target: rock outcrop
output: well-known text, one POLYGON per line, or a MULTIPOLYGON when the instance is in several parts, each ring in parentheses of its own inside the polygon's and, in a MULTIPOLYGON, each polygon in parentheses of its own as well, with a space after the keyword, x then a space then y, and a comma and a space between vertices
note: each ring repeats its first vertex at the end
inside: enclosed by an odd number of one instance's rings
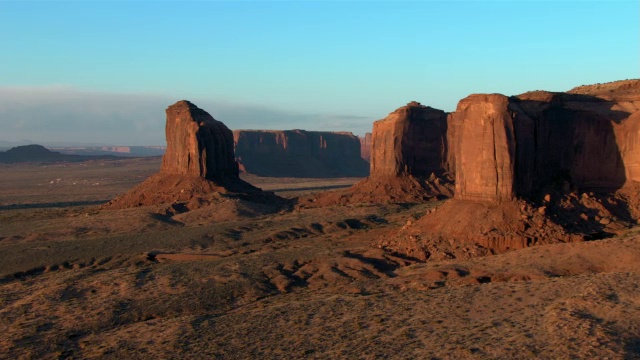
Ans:
POLYGON ((514 176, 514 171, 516 159, 516 144, 513 121, 509 108, 509 101, 506 96, 495 94, 489 95, 472 95, 460 101, 456 110, 451 116, 452 126, 455 130, 454 141, 456 166, 455 197, 459 199, 499 201, 511 200, 513 196, 514 176))
POLYGON ((161 172, 189 176, 199 176, 203 178, 212 180, 230 177, 238 177, 238 165, 234 159, 233 134, 223 123, 216 120, 209 114, 188 101, 182 100, 166 109, 167 120, 165 129, 167 142, 167 148, 163 157, 161 172))
POLYGON ((447 142, 447 114, 443 111, 426 106, 414 101, 392 112, 384 119, 374 122, 373 129, 369 177, 345 190, 322 194, 299 200, 302 206, 325 206, 335 204, 360 203, 414 203, 453 196, 453 190, 447 142))
POLYGON ((167 213, 178 213, 201 208, 209 205, 234 202, 231 206, 237 206, 239 201, 245 202, 268 203, 275 208, 282 203, 281 199, 271 193, 266 193, 239 178, 239 168, 234 155, 233 134, 223 123, 216 120, 205 111, 184 99, 166 109, 166 127, 167 149, 164 155, 160 171, 126 193, 105 204, 102 208, 124 208, 164 204, 169 206, 167 213))
POLYGON ((374 122, 372 138, 371 169, 371 177, 410 175, 417 177, 427 177, 434 173, 440 175, 447 171, 449 166, 447 160, 447 115, 444 111, 421 105, 414 101, 390 113, 385 119, 374 122))
POLYGON ((502 95, 472 95, 460 101, 456 112, 451 113, 449 141, 455 155, 456 181, 456 198, 464 200, 484 200, 494 202, 508 201, 515 197, 537 199, 553 187, 610 192, 620 188, 630 181, 638 181, 639 150, 638 135, 640 116, 640 96, 634 96, 632 91, 634 82, 623 82, 625 90, 620 93, 612 85, 608 85, 606 94, 594 95, 593 87, 582 87, 567 93, 536 91, 508 98, 502 95))
POLYGON ((368 163, 361 158, 360 143, 357 137, 348 132, 328 132, 297 130, 234 130, 233 135, 235 154, 243 172, 260 176, 275 177, 297 177, 314 178, 337 177, 363 177, 368 175, 368 163))
POLYGON ((636 198, 639 192, 640 138, 640 79, 577 88, 565 93, 536 91, 510 97, 497 94, 476 94, 461 100, 455 112, 449 115, 447 138, 449 151, 448 164, 455 168, 455 198, 426 216, 413 222, 398 233, 394 241, 391 235, 382 240, 381 246, 423 259, 499 252, 547 242, 577 241, 609 237, 635 223, 640 213, 636 198))
POLYGON ((368 162, 370 162, 371 155, 372 139, 372 133, 366 133, 364 137, 359 137, 360 142, 361 146, 361 157, 364 159, 368 162))

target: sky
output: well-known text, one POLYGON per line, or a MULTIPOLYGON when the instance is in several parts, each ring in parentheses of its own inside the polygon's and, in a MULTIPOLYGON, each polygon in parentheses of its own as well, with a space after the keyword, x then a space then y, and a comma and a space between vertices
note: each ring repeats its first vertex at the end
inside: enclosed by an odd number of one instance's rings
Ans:
POLYGON ((188 99, 233 129, 298 129, 354 132, 360 135, 371 130, 372 123, 412 100, 447 111, 454 111, 458 101, 472 93, 500 93, 511 95, 537 89, 563 91, 581 85, 640 77, 640 4, 636 1, 220 1, 0 1, 0 142, 76 143, 126 145, 164 145, 164 108, 179 100, 188 99))

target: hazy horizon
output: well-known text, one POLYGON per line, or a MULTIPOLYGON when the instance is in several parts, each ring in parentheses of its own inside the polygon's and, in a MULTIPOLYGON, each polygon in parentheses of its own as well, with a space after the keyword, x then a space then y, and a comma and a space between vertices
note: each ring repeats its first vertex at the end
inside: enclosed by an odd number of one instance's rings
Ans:
POLYGON ((188 99, 233 129, 294 129, 352 132, 358 136, 370 131, 373 122, 412 100, 451 112, 459 100, 472 93, 486 92, 513 95, 532 90, 566 91, 576 86, 640 77, 640 7, 637 1, 598 2, 594 1, 524 2, 495 1, 353 2, 343 1, 261 2, 66 2, 4 1, 0 3, 0 31, 8 35, 0 65, 0 142, 27 140, 37 143, 75 143, 123 145, 164 145, 164 109, 179 100, 188 99))

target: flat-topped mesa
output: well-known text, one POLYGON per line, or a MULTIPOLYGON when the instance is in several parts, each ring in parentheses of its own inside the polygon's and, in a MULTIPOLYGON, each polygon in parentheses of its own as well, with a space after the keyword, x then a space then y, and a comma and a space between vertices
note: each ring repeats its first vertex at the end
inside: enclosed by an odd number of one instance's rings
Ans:
POLYGON ((163 158, 161 172, 189 176, 197 176, 212 180, 223 179, 229 177, 238 177, 238 165, 235 161, 233 135, 230 129, 221 122, 216 120, 209 114, 188 101, 182 100, 166 108, 166 132, 167 148, 163 158))
POLYGON ((360 177, 368 175, 368 164, 361 156, 359 139, 349 132, 306 131, 297 129, 295 130, 233 130, 235 154, 244 172, 260 176, 281 177, 360 177))
POLYGON ((421 105, 420 103, 413 101, 404 106, 399 108, 388 115, 385 119, 374 122, 373 129, 370 168, 371 177, 410 175, 417 177, 428 177, 432 174, 440 175, 448 170, 447 153, 447 115, 444 111, 421 105))
MULTIPOLYGON (((615 101, 616 93, 607 93, 607 98, 575 93, 560 93, 541 91, 534 91, 510 98, 497 94, 474 94, 460 101, 457 109, 451 116, 450 145, 455 154, 456 180, 455 197, 459 199, 498 202, 507 201, 517 196, 526 199, 537 198, 544 192, 549 191, 549 187, 605 191, 614 191, 630 181, 638 181, 638 148, 637 133, 640 103, 640 95, 635 99, 628 96, 622 101, 615 101)), ((625 82, 625 90, 634 83, 625 82)))

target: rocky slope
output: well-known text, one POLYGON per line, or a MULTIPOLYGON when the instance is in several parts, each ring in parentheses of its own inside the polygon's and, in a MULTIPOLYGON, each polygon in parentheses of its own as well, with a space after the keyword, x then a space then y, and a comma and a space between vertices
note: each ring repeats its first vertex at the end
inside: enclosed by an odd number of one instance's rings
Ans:
POLYGON ((337 177, 365 177, 368 173, 368 165, 365 160, 361 158, 359 139, 349 132, 327 132, 296 130, 234 130, 233 137, 236 157, 244 173, 272 177, 307 177, 314 178, 337 177))

